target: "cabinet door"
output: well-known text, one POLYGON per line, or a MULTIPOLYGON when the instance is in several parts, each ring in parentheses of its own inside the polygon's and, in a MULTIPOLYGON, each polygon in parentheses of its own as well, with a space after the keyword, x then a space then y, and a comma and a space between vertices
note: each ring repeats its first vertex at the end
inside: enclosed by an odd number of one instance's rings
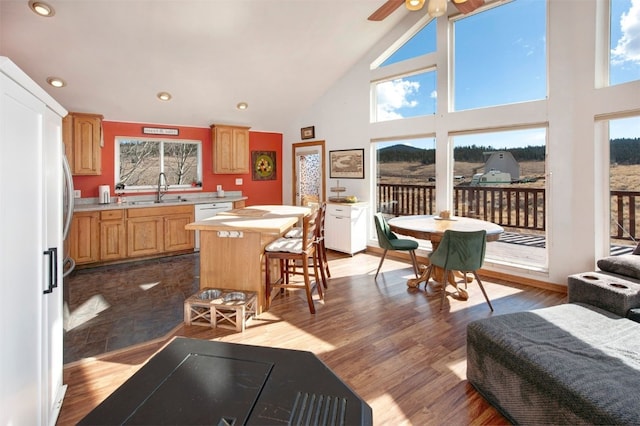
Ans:
POLYGON ((126 257, 126 229, 123 218, 124 217, 123 210, 108 210, 100 212, 100 260, 102 261, 122 259, 126 257))
POLYGON ((77 265, 96 262, 99 260, 99 244, 100 240, 99 221, 99 212, 79 212, 74 214, 71 225, 69 237, 69 244, 70 256, 75 260, 77 265))
POLYGON ((72 169, 72 175, 101 175, 101 149, 102 127, 102 116, 85 114, 81 114, 73 113, 73 135, 72 139, 73 151, 73 158, 69 159, 72 169))
POLYGON ((137 256, 154 255, 162 252, 164 248, 163 222, 163 218, 158 216, 149 217, 129 218, 127 221, 127 251, 128 255, 132 257, 137 256))
POLYGON ((164 222, 164 251, 194 250, 194 231, 185 229, 186 225, 194 221, 194 217, 193 214, 184 214, 180 215, 174 215, 165 217, 164 222))
POLYGON ((244 127, 222 126, 212 126, 212 138, 214 147, 213 152, 213 169, 216 174, 249 174, 249 129, 244 127))
POLYGON ((325 244, 326 248, 348 253, 350 252, 351 226, 350 211, 348 207, 342 208, 337 210, 333 209, 333 211, 328 204, 328 208, 325 220, 325 244))
POLYGON ((240 174, 248 174, 250 170, 249 137, 249 131, 245 128, 234 128, 233 131, 234 146, 233 165, 233 172, 240 174))

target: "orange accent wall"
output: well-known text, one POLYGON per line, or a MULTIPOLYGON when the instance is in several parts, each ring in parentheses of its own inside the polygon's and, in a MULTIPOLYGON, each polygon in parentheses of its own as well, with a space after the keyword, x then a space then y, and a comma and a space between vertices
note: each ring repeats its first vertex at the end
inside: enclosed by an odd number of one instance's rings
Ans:
MULTIPOLYGON (((283 137, 281 133, 259 132, 250 131, 250 151, 276 151, 276 180, 254 181, 251 174, 235 174, 231 175, 213 174, 211 129, 206 128, 160 125, 144 123, 133 123, 105 121, 103 123, 102 176, 73 176, 74 188, 81 190, 82 198, 93 198, 98 196, 98 186, 103 184, 110 185, 112 197, 114 195, 115 179, 115 136, 145 137, 160 137, 168 139, 185 139, 202 141, 203 168, 203 181, 202 191, 193 192, 216 192, 216 185, 221 185, 225 191, 241 191, 247 198, 246 205, 271 204, 282 204, 282 143, 283 137), (179 128, 179 136, 155 135, 146 135, 142 133, 142 127, 179 128), (236 178, 243 178, 243 184, 237 186, 235 182, 236 178)), ((141 195, 141 192, 133 195, 141 195)))

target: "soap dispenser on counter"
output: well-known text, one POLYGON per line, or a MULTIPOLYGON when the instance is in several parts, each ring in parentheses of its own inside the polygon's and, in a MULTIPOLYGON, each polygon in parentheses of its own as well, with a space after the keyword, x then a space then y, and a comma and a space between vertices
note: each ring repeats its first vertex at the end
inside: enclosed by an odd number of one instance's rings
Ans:
POLYGON ((223 194, 225 193, 221 185, 217 185, 217 196, 218 198, 222 198, 226 195, 223 194))

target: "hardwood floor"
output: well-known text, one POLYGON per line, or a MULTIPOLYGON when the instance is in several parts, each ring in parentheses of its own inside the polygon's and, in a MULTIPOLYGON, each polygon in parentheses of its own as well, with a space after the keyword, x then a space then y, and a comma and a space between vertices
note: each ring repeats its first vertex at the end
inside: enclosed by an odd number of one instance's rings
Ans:
POLYGON ((86 359, 65 366, 64 380, 68 388, 58 421, 59 425, 75 424, 143 365, 145 361, 175 335, 195 338, 312 351, 373 408, 374 425, 418 424, 422 425, 461 424, 487 425, 508 424, 505 418, 484 400, 466 380, 466 325, 473 320, 496 315, 565 303, 567 294, 486 279, 482 280, 496 312, 491 314, 476 282, 469 284, 469 301, 461 301, 448 296, 444 309, 439 311, 439 297, 427 298, 424 292, 406 287, 406 281, 411 275, 411 265, 388 257, 376 282, 373 277, 380 257, 362 253, 350 258, 330 251, 331 277, 324 302, 316 302, 316 315, 309 314, 304 292, 275 297, 270 310, 250 322, 246 331, 241 333, 198 326, 180 326, 166 340, 134 347, 94 359, 86 359))

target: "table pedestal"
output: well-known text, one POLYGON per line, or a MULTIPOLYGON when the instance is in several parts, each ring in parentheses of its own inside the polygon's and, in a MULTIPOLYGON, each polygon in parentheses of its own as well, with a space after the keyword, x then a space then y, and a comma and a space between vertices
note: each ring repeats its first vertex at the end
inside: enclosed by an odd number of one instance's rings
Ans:
MULTIPOLYGON (((445 280, 444 269, 433 265, 431 275, 435 283, 431 285, 433 289, 442 290, 443 284, 445 287, 444 291, 446 291, 446 285, 450 284, 455 287, 458 297, 462 300, 468 300, 468 293, 465 289, 459 288, 456 279, 456 275, 461 276, 465 282, 470 282, 466 275, 461 273, 458 271, 449 271, 449 275, 445 280)), ((421 282, 425 282, 425 292, 430 284, 427 281, 427 275, 430 267, 426 265, 420 265, 420 276, 416 278, 408 279, 407 286, 413 288, 418 288, 421 282)), ((432 235, 430 239, 433 251, 435 251, 439 245, 442 237, 439 235, 432 235)))

